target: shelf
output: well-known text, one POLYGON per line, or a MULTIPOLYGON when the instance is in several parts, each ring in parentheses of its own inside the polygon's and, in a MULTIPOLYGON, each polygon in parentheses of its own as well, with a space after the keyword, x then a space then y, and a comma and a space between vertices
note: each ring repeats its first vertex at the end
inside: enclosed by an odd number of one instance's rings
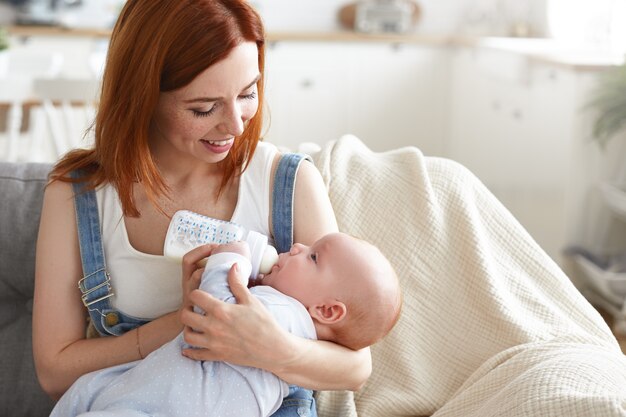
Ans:
POLYGON ((625 221, 626 221, 626 192, 613 184, 609 183, 600 183, 600 189, 607 205, 613 212, 616 215, 625 221))
MULTIPOLYGON (((454 44, 454 37, 445 35, 413 33, 401 34, 388 34, 384 33, 374 34, 361 33, 347 30, 325 31, 270 31, 265 32, 267 42, 292 41, 306 41, 355 42, 379 42, 415 44, 429 46, 445 46, 454 44)), ((9 34, 15 36, 67 36, 109 38, 113 29, 99 28, 70 28, 59 26, 38 26, 14 25, 8 27, 9 34)))

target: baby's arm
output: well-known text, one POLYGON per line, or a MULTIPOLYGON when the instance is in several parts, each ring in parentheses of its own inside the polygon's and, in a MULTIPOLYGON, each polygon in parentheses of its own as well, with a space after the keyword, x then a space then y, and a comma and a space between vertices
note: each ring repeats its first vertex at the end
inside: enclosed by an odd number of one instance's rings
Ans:
POLYGON ((208 259, 203 272, 199 289, 209 293, 215 297, 224 301, 234 303, 235 301, 228 285, 227 276, 229 271, 233 264, 237 263, 243 274, 239 274, 246 279, 245 285, 247 285, 247 280, 251 273, 250 252, 247 242, 238 241, 220 245, 213 249, 208 259))

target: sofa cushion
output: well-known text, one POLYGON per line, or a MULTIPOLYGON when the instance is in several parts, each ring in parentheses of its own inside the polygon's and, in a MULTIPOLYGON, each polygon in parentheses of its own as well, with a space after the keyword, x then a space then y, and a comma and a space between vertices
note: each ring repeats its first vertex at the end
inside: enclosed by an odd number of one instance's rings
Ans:
POLYGON ((39 386, 34 369, 32 350, 32 308, 34 284, 35 250, 43 193, 47 174, 51 167, 47 164, 0 162, 0 353, 0 416, 49 416, 53 403, 39 386))

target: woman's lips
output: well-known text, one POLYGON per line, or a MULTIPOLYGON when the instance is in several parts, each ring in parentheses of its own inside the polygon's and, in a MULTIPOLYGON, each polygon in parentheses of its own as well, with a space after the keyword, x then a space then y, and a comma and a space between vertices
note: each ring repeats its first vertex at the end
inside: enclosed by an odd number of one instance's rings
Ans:
POLYGON ((229 151, 232 146, 234 142, 234 138, 223 140, 203 140, 205 139, 200 140, 204 147, 212 152, 217 154, 222 153, 229 151))

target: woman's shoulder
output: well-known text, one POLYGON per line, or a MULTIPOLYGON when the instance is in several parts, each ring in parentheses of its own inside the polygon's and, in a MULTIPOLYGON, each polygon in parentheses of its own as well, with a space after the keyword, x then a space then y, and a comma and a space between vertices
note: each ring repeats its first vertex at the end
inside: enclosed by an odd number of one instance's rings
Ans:
MULTIPOLYGON (((73 185, 71 182, 60 180, 53 180, 46 185, 44 193, 44 198, 48 199, 52 199, 73 200, 75 193, 73 185)), ((98 194, 105 192, 110 193, 115 192, 115 188, 109 183, 104 183, 97 186, 94 191, 98 194)))
POLYGON ((253 176, 259 178, 265 178, 271 171, 273 162, 279 154, 278 148, 273 144, 265 142, 259 142, 256 147, 255 151, 246 170, 247 173, 252 173, 253 176))
POLYGON ((273 159, 276 154, 280 153, 280 152, 276 145, 268 142, 259 141, 256 147, 253 159, 263 159, 261 160, 273 159))
POLYGON ((60 231, 64 228, 60 225, 68 225, 73 223, 75 218, 74 199, 74 194, 71 183, 56 180, 49 183, 45 188, 41 213, 40 225, 47 225, 46 230, 54 230, 54 233, 46 234, 49 236, 57 235, 57 232, 63 234, 67 232, 67 230, 60 231))
POLYGON ((44 199, 47 201, 55 201, 59 202, 68 200, 72 200, 74 196, 74 193, 72 188, 72 184, 68 182, 59 180, 54 180, 47 184, 45 188, 44 195, 44 199))

